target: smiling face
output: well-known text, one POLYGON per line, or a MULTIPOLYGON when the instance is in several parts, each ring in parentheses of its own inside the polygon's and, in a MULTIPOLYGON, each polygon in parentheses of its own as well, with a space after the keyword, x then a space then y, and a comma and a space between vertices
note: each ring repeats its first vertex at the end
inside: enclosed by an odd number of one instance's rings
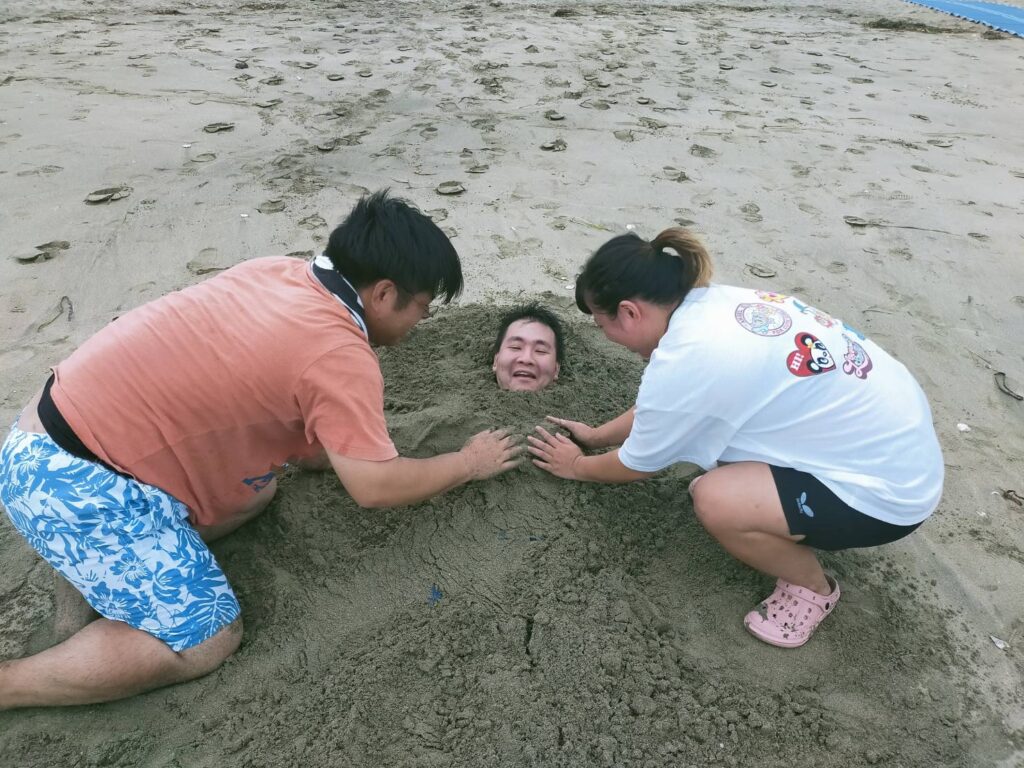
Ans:
POLYGON ((424 292, 413 294, 404 293, 390 280, 380 280, 360 292, 366 312, 366 320, 370 342, 377 346, 394 346, 401 342, 419 321, 430 316, 429 305, 433 298, 431 294, 424 292))
POLYGON ((549 326, 531 319, 523 319, 512 323, 508 328, 494 357, 492 367, 498 384, 501 389, 513 391, 535 391, 545 388, 557 379, 560 367, 557 361, 555 333, 549 326))

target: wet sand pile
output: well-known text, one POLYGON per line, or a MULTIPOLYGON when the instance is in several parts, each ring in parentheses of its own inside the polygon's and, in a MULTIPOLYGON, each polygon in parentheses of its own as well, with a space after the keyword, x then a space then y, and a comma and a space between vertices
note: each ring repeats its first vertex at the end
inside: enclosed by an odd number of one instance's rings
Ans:
MULTIPOLYGON (((483 361, 499 303, 541 295, 579 322, 567 301, 574 272, 592 250, 630 225, 647 238, 676 223, 698 231, 715 257, 717 281, 795 295, 849 321, 907 365, 929 396, 948 472, 942 506, 921 530, 897 545, 828 559, 844 588, 843 602, 808 648, 789 654, 760 645, 745 634, 740 619, 772 586, 725 556, 692 519, 682 468, 645 484, 602 488, 559 482, 530 467, 407 510, 357 510, 331 477, 289 472, 269 513, 216 548, 244 604, 248 632, 240 654, 207 680, 105 707, 0 713, 0 765, 590 765, 989 766, 1018 768, 1024 755, 1024 403, 1007 392, 1024 393, 1024 261, 1020 260, 1024 79, 1021 41, 897 0, 788 0, 784 3, 374 0, 178 1, 4 0, 0 8, 0 372, 0 436, 59 360, 125 310, 255 256, 313 254, 362 192, 387 187, 416 203, 453 237, 467 275, 463 305, 442 312, 403 347, 383 354, 390 422, 401 450, 419 456, 457 447, 476 430, 505 424, 527 432, 549 412, 597 422, 629 406, 641 369, 585 324, 573 329, 570 363, 556 390, 529 398, 499 394, 483 361)), ((50 574, 0 516, 0 660, 41 647, 53 607, 50 574)))
MULTIPOLYGON (((266 515, 214 548, 242 602, 247 631, 242 648, 222 669, 202 680, 107 706, 0 716, 0 763, 23 766, 194 766, 253 765, 358 766, 537 765, 737 766, 971 765, 971 745, 992 717, 974 691, 970 666, 934 604, 933 589, 898 566, 899 547, 833 556, 826 561, 847 591, 838 610, 808 647, 791 653, 761 645, 742 630, 741 615, 770 589, 769 580, 733 562, 696 523, 686 490, 687 472, 675 469, 644 483, 615 487, 565 483, 526 465, 501 477, 457 489, 428 503, 392 510, 360 511, 331 476, 290 472, 266 515)), ((407 456, 453 449, 480 428, 508 425, 525 432, 551 412, 596 423, 629 407, 642 364, 619 353, 590 326, 570 325, 566 371, 554 389, 533 395, 499 392, 487 366, 487 346, 501 308, 477 305, 444 309, 400 347, 383 352, 389 419, 398 448, 407 456)), ((2 598, 4 614, 41 619, 48 585, 45 569, 35 568, 27 584, 2 598)))

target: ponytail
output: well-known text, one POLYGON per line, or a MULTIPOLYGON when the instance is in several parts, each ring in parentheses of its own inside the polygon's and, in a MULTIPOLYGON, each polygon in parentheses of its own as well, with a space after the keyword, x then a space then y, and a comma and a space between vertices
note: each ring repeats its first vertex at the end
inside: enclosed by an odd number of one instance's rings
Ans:
POLYGON ((713 271, 711 260, 704 246, 694 234, 681 227, 673 227, 663 231, 651 241, 651 246, 657 251, 664 253, 666 248, 670 248, 683 261, 685 272, 689 284, 685 286, 684 293, 695 287, 707 287, 710 283, 713 271))
POLYGON ((589 258, 576 282, 575 298, 578 308, 586 314, 591 314, 592 309, 615 316, 622 300, 641 299, 660 305, 672 305, 680 303, 692 288, 709 286, 713 270, 710 256, 695 235, 683 228, 675 227, 664 230, 649 243, 633 233, 617 236, 605 243, 589 258))

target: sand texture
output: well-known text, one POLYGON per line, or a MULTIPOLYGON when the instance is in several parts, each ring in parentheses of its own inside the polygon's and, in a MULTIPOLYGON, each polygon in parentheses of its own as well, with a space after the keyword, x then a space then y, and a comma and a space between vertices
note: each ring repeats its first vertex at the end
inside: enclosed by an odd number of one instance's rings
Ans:
MULTIPOLYGON (((213 548, 242 601, 247 631, 240 651, 209 678, 106 706, 0 713, 0 766, 719 766, 1022 766, 1024 758, 1024 403, 999 387, 1024 394, 1024 131, 1024 42, 894 0, 771 3, 201 2, 5 1, 0 13, 0 423, 9 424, 57 361, 125 310, 257 255, 314 253, 361 192, 387 187, 418 204, 455 238, 468 283, 464 298, 421 325, 403 346, 382 352, 389 424, 400 451, 416 457, 456 448, 477 429, 501 425, 526 432, 550 413, 598 423, 631 405, 643 365, 606 341, 571 305, 571 280, 590 251, 628 226, 649 237, 678 222, 699 231, 716 259, 718 281, 797 295, 858 327, 911 368, 930 398, 948 469, 941 509, 916 535, 890 546, 824 557, 845 591, 837 610, 807 647, 787 653, 758 643, 743 631, 741 616, 770 591, 770 580, 730 560, 693 518, 683 466, 641 485, 596 487, 558 481, 529 466, 406 509, 360 511, 331 476, 287 470, 274 503, 262 517, 213 548), (556 388, 532 397, 498 392, 489 374, 485 351, 502 305, 538 295, 570 322, 570 360, 556 388)), ((0 660, 20 656, 44 644, 54 603, 50 571, 0 518, 0 660)))

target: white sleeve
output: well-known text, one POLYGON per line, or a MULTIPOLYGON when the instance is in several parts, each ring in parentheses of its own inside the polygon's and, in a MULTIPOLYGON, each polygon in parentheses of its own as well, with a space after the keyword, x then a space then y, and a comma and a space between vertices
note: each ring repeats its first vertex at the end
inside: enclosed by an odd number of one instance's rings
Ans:
POLYGON ((676 463, 685 462, 695 464, 706 470, 713 468, 737 431, 728 421, 703 413, 696 413, 645 409, 638 406, 631 432, 619 451, 619 460, 628 468, 642 472, 655 472, 676 463))

